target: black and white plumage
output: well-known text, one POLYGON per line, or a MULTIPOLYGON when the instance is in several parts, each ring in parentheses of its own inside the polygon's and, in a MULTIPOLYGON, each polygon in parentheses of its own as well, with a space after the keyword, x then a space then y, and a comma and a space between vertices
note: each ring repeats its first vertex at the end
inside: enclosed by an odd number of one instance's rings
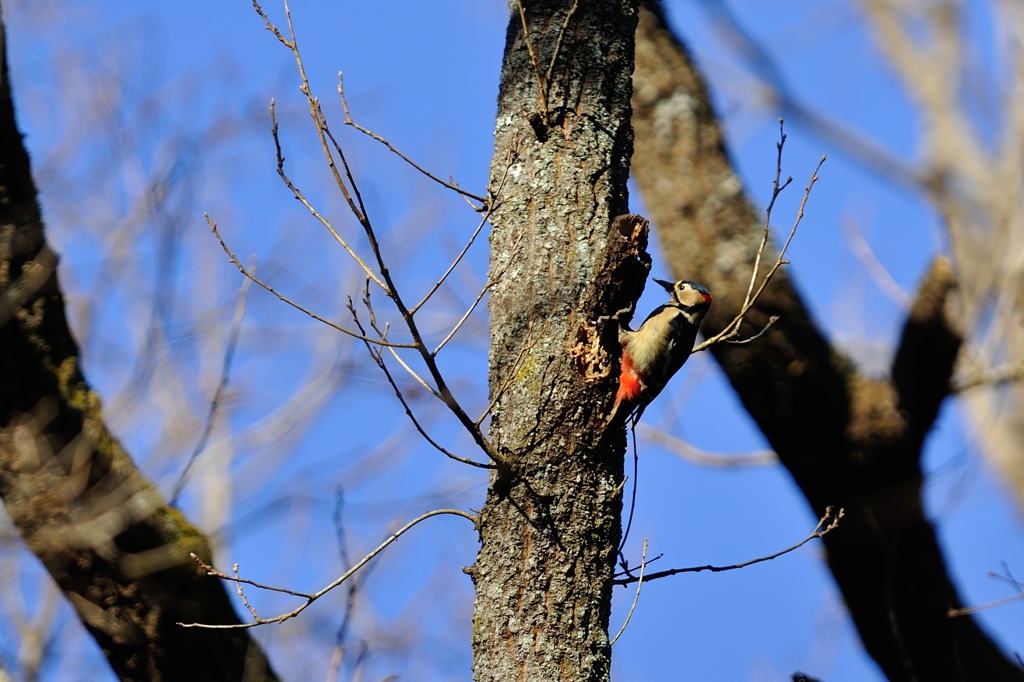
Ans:
POLYGON ((624 420, 634 413, 633 422, 638 421, 646 407, 662 390, 669 380, 682 366, 692 352, 700 323, 710 307, 713 298, 707 288, 696 282, 685 280, 674 283, 653 279, 671 294, 670 301, 652 311, 636 332, 620 325, 619 341, 623 348, 619 387, 609 423, 617 419, 624 420))

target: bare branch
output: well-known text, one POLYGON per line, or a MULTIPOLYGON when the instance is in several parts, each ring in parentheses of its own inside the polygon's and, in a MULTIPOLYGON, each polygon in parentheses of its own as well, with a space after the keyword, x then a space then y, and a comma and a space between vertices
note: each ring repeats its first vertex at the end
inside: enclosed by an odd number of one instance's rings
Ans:
MULTIPOLYGON (((243 591, 242 583, 239 579, 239 565, 237 562, 233 564, 233 575, 236 585, 236 591, 243 603, 254 619, 258 620, 259 618, 255 609, 249 604, 248 600, 243 591)), ((196 557, 192 553, 191 556, 196 557)))
MULTIPOLYGON (((415 318, 400 295, 384 259, 373 227, 363 204, 357 185, 345 158, 341 146, 331 133, 318 101, 312 94, 298 47, 289 9, 285 0, 286 17, 291 38, 286 44, 292 51, 301 80, 300 90, 306 96, 310 111, 325 157, 336 183, 351 211, 362 226, 380 273, 379 279, 361 260, 357 260, 367 275, 377 283, 393 301, 408 329, 413 341, 411 345, 390 344, 386 342, 372 340, 364 336, 357 337, 383 346, 414 347, 420 354, 436 387, 436 394, 447 406, 473 438, 479 447, 495 462, 501 458, 451 392, 420 332, 415 318), (352 187, 351 193, 335 163, 331 147, 332 143, 342 161, 346 176, 352 187)), ((281 169, 283 159, 278 145, 278 162, 281 169)), ((301 197, 297 190, 292 189, 298 199, 311 208, 301 197)), ((261 16, 267 21, 259 6, 255 5, 261 16)), ((276 119, 274 124, 275 140, 277 145, 276 119)), ((351 255, 356 255, 346 246, 351 255)))
POLYGON ((481 212, 489 209, 489 202, 487 198, 462 189, 454 182, 447 182, 429 172, 413 161, 390 143, 387 139, 356 123, 350 115, 347 101, 344 94, 342 71, 338 72, 338 92, 345 116, 345 124, 350 126, 367 136, 381 143, 415 169, 437 183, 456 192, 466 198, 481 202, 481 207, 473 206, 474 210, 481 212))
MULTIPOLYGON (((364 289, 364 295, 363 302, 367 309, 370 319, 371 326, 381 339, 386 340, 389 328, 386 324, 383 330, 379 328, 372 305, 369 287, 369 281, 364 289)), ((396 351, 390 350, 396 361, 402 366, 411 377, 427 391, 439 399, 441 398, 440 394, 422 378, 400 357, 396 351)), ((381 362, 383 358, 378 358, 381 362)), ((358 326, 358 318, 356 322, 358 326)))
POLYGON ((545 101, 550 91, 550 86, 557 58, 559 54, 565 34, 568 28, 568 25, 578 8, 579 0, 574 0, 573 4, 566 16, 561 27, 546 75, 544 80, 545 92, 545 101))
POLYGON ((818 172, 826 159, 826 155, 822 155, 806 186, 794 223, 774 263, 755 290, 755 286, 758 278, 762 256, 768 242, 770 217, 777 197, 792 181, 791 177, 780 184, 783 145, 786 139, 783 129, 783 120, 779 118, 780 132, 780 140, 777 144, 777 167, 772 197, 766 210, 761 239, 756 256, 752 274, 741 310, 725 328, 714 336, 697 345, 692 352, 702 351, 715 344, 727 341, 736 337, 747 313, 755 305, 761 294, 781 266, 789 263, 783 258, 803 217, 806 204, 814 185, 819 178, 818 172))
MULTIPOLYGON (((380 350, 376 350, 367 343, 367 349, 371 357, 383 372, 396 395, 414 426, 424 439, 433 447, 446 456, 454 460, 480 468, 493 468, 493 465, 478 462, 474 460, 457 455, 449 451, 432 439, 414 415, 411 408, 383 360, 380 350)), ((348 303, 348 307, 358 328, 364 331, 359 321, 351 298, 348 303)))
POLYGON ((540 68, 537 56, 534 50, 530 36, 522 0, 517 0, 518 9, 521 19, 524 39, 530 58, 538 85, 538 93, 541 109, 542 121, 546 126, 549 122, 549 115, 547 101, 547 82, 544 76, 540 72, 540 68))
POLYGON ((480 291, 470 306, 442 341, 435 347, 431 353, 432 356, 436 356, 439 352, 456 334, 471 315, 484 296, 495 282, 489 279, 480 291))
POLYGON ((307 599, 313 599, 314 595, 307 593, 295 591, 290 589, 262 584, 249 579, 240 578, 237 574, 237 568, 238 564, 235 564, 235 575, 227 575, 217 570, 211 565, 206 563, 194 553, 190 553, 190 557, 211 576, 237 583, 251 585, 259 589, 287 594, 300 597, 307 599))
POLYGON ((289 612, 270 618, 260 618, 250 609, 254 616, 254 622, 237 624, 176 623, 182 627, 212 629, 245 629, 266 624, 283 622, 296 616, 318 599, 343 583, 386 548, 409 530, 423 521, 437 515, 454 515, 463 517, 476 524, 478 517, 468 512, 457 509, 437 509, 426 513, 414 519, 393 534, 334 581, 317 592, 310 594, 298 592, 283 588, 265 585, 246 579, 221 573, 192 554, 192 558, 206 570, 209 575, 240 585, 244 583, 261 589, 289 594, 307 599, 301 605, 289 612))
POLYGON ((488 221, 490 214, 490 208, 487 213, 481 220, 465 245, 442 276, 435 282, 421 300, 409 310, 410 314, 415 314, 423 305, 427 303, 457 266, 473 244, 484 226, 488 221))
MULTIPOLYGON (((721 572, 741 569, 759 563, 769 561, 794 551, 814 539, 823 537, 837 527, 840 519, 844 517, 844 510, 840 509, 838 514, 833 515, 833 508, 829 506, 812 533, 799 542, 783 550, 767 556, 753 559, 732 565, 724 566, 718 566, 706 565, 702 566, 672 569, 652 574, 644 579, 648 581, 671 576, 682 573, 692 573, 705 571, 716 572, 721 572)), ((639 578, 629 575, 627 577, 615 580, 614 585, 625 585, 638 582, 639 578)))
MULTIPOLYGON (((400 356, 394 349, 389 349, 394 358, 419 385, 436 397, 441 399, 441 395, 413 370, 400 356)), ((386 339, 386 333, 381 336, 386 339)))
POLYGON ((781 317, 774 315, 769 318, 768 323, 758 332, 754 335, 745 339, 739 340, 729 339, 725 339, 724 342, 739 345, 746 344, 764 335, 781 317))
MULTIPOLYGON (((335 635, 335 647, 332 655, 327 682, 336 682, 342 664, 347 634, 361 589, 371 574, 374 564, 370 564, 357 576, 347 583, 344 615, 335 635)), ((344 502, 344 491, 339 487, 336 496, 336 502, 333 516, 342 564, 342 569, 347 570, 350 566, 350 562, 342 517, 342 509, 344 502)), ((363 641, 362 650, 357 658, 356 665, 357 670, 368 651, 368 645, 363 641)), ((355 674, 351 679, 356 679, 355 674)))
POLYGON ((646 565, 646 553, 648 544, 646 537, 643 542, 641 563, 639 576, 637 582, 637 587, 633 602, 628 612, 625 620, 617 633, 610 642, 609 646, 614 645, 626 628, 631 618, 639 599, 640 594, 644 578, 644 572, 646 565))
POLYGON ((430 299, 456 267, 468 251, 484 226, 489 220, 493 212, 500 203, 499 197, 504 186, 508 173, 515 161, 517 150, 512 150, 508 157, 508 161, 497 190, 492 194, 485 214, 464 247, 446 271, 435 283, 422 299, 408 311, 412 316, 430 299))
POLYGON ((984 610, 996 607, 1024 598, 1024 591, 1019 593, 997 600, 980 605, 971 607, 955 608, 950 608, 947 612, 947 616, 951 618, 969 615, 984 610))
MULTIPOLYGON (((255 10, 264 21, 266 25, 267 30, 274 34, 281 43, 291 50, 295 50, 294 33, 291 41, 284 37, 277 27, 269 19, 269 18, 263 10, 257 0, 253 0, 253 5, 255 10)), ((288 15, 290 25, 290 12, 288 8, 287 2, 285 2, 285 10, 288 15)))
POLYGON ((335 229, 332 224, 317 211, 293 183, 284 171, 284 157, 282 153, 279 137, 278 124, 276 119, 274 99, 271 99, 270 110, 272 122, 272 133, 275 145, 277 164, 277 171, 282 180, 298 201, 303 204, 309 213, 321 223, 356 262, 364 272, 384 290, 388 291, 387 287, 377 274, 373 272, 370 268, 335 229))
POLYGON ((902 289, 889 272, 881 263, 863 235, 852 216, 847 215, 843 223, 845 233, 850 247, 854 254, 882 292, 892 301, 904 311, 909 310, 913 304, 911 297, 902 289))
POLYGON ((206 213, 204 215, 214 234, 231 261, 243 275, 262 288, 275 296, 285 303, 302 312, 314 319, 325 324, 334 329, 354 338, 382 346, 392 346, 398 348, 417 348, 415 343, 393 343, 367 337, 345 328, 318 315, 286 297, 248 271, 227 245, 219 233, 216 223, 206 213))
POLYGON ((778 456, 770 450, 757 451, 741 455, 731 455, 709 452, 693 446, 685 441, 670 434, 663 430, 642 423, 637 426, 643 437, 665 448, 686 461, 703 466, 726 468, 772 465, 779 463, 778 456))
POLYGON ((439 351, 453 338, 475 309, 482 299, 485 294, 493 287, 509 268, 515 259, 518 252, 518 248, 526 232, 519 235, 512 247, 511 251, 511 255, 508 261, 501 270, 488 280, 464 315, 460 319, 448 334, 431 353, 431 356, 436 356, 439 351))

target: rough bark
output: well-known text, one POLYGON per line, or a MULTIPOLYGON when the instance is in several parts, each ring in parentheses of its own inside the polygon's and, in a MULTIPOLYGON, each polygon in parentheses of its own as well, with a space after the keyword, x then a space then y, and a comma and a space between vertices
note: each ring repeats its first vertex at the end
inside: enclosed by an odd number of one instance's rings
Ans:
POLYGON ((175 622, 239 623, 222 582, 203 574, 189 556, 190 551, 210 561, 208 541, 142 476, 103 422, 100 403, 80 372, 78 347, 68 327, 56 268, 57 258, 47 245, 28 158, 16 125, 4 51, 0 97, 0 497, 29 549, 41 560, 103 650, 116 674, 123 680, 174 681, 277 680, 260 648, 244 630, 183 629, 175 622))
MULTIPOLYGON (((846 510, 840 529, 825 538, 829 565, 866 647, 891 680, 1023 680, 1024 671, 1011 664, 971 618, 947 618, 948 609, 962 604, 949 577, 933 528, 922 510, 920 457, 923 442, 947 394, 961 336, 947 311, 956 284, 949 262, 939 257, 927 273, 904 329, 889 380, 864 377, 820 332, 788 277, 776 277, 749 318, 745 329, 757 331, 772 314, 781 318, 759 341, 744 345, 717 345, 713 353, 743 402, 819 516, 829 504, 846 510)), ((638 27, 633 121, 636 131, 636 177, 675 277, 700 280, 715 294, 715 305, 703 323, 706 334, 716 333, 736 314, 744 294, 761 230, 761 215, 752 207, 728 158, 706 87, 680 42, 669 32, 657 4, 645 2, 638 27)))
POLYGON ((646 255, 646 220, 613 220, 627 211, 627 181, 632 143, 629 105, 637 6, 632 0, 541 0, 523 3, 529 39, 538 63, 536 70, 527 47, 518 2, 512 0, 500 86, 491 187, 494 192, 509 169, 493 220, 491 240, 491 340, 489 382, 496 402, 489 433, 505 465, 493 473, 479 524, 481 548, 471 573, 477 591, 473 632, 475 680, 608 680, 610 665, 608 626, 615 554, 621 531, 624 433, 603 437, 603 422, 613 396, 618 347, 612 325, 593 325, 597 317, 625 307, 640 294, 649 265, 646 255), (556 59, 547 96, 547 117, 538 83, 546 74, 568 14, 573 7, 556 59))

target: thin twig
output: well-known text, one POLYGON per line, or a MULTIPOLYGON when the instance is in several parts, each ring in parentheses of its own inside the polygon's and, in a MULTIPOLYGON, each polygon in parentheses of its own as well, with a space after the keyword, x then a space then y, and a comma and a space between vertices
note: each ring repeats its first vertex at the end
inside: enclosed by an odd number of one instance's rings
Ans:
MULTIPOLYGON (((379 284, 393 302, 407 327, 413 342, 410 346, 377 342, 379 346, 414 347, 420 354, 436 387, 436 394, 456 417, 481 449, 496 463, 503 459, 451 392, 432 354, 428 348, 418 327, 417 321, 400 294, 384 258, 372 224, 364 205, 356 182, 339 143, 330 131, 317 98, 313 96, 298 46, 288 4, 284 1, 290 40, 281 40, 293 53, 301 81, 300 90, 306 96, 311 116, 327 162, 337 185, 353 215, 361 225, 376 262, 379 278, 363 263, 363 269, 369 277, 379 284), (351 190, 342 177, 331 149, 332 144, 339 155, 351 190)), ((273 26, 254 0, 254 5, 268 26, 273 26)), ((272 27, 273 32, 280 37, 280 31, 272 27)))
MULTIPOLYGON (((410 376, 426 390, 437 398, 441 399, 441 395, 413 370, 399 355, 394 349, 389 349, 395 359, 406 371, 410 376)), ((386 336, 382 334, 382 338, 386 338, 386 336)))
POLYGON ((641 434, 646 440, 652 441, 677 455, 684 460, 702 466, 725 468, 772 465, 778 463, 778 456, 773 451, 767 450, 758 451, 740 455, 713 453, 700 449, 681 439, 672 435, 661 429, 644 424, 638 424, 641 434))
MULTIPOLYGON (((753 559, 732 565, 724 566, 716 566, 708 565, 667 570, 649 575, 645 579, 649 581, 682 573, 692 573, 705 571, 716 572, 721 572, 741 569, 754 564, 769 561, 794 551, 814 539, 823 537, 837 527, 840 519, 844 517, 844 510, 840 509, 838 514, 833 515, 833 508, 829 506, 812 533, 799 542, 783 550, 767 556, 753 559)), ((639 581, 636 577, 630 575, 612 582, 617 585, 626 585, 639 581)))
POLYGON ((436 356, 439 351, 452 339, 473 312, 484 296, 500 279, 510 267, 518 252, 518 247, 525 234, 525 230, 518 237, 512 247, 512 251, 509 260, 502 269, 487 281, 469 308, 443 340, 438 345, 432 352, 430 356, 436 356))
POLYGON ((484 296, 494 283, 489 279, 469 308, 442 341, 432 351, 431 355, 436 356, 439 351, 451 340, 471 315, 484 296))
POLYGON ((635 596, 626 618, 615 637, 610 641, 609 646, 613 645, 623 633, 631 618, 638 602, 644 578, 644 572, 646 565, 646 561, 647 539, 645 538, 643 542, 642 555, 640 569, 635 596))
POLYGON ((509 172, 515 160, 515 155, 510 155, 498 187, 492 195, 492 199, 488 204, 487 211, 464 247, 446 271, 435 283, 422 299, 408 311, 413 315, 427 302, 440 287, 447 278, 451 274, 468 251, 484 226, 489 220, 493 212, 499 204, 498 198, 503 188, 509 172))
POLYGON ((790 176, 780 185, 782 167, 783 149, 787 137, 784 131, 784 121, 780 117, 779 121, 780 131, 780 139, 777 145, 777 162, 776 173, 773 183, 773 193, 765 212, 765 217, 762 230, 762 235, 752 274, 744 300, 744 306, 750 302, 751 294, 755 285, 760 264, 764 249, 768 242, 771 213, 777 198, 792 182, 792 176, 790 176))
POLYGON ((262 288, 275 296, 285 303, 314 319, 325 324, 334 329, 354 338, 381 346, 392 346, 398 348, 416 348, 416 343, 394 343, 367 337, 343 327, 320 316, 288 298, 250 272, 246 268, 227 245, 218 230, 217 225, 207 214, 203 214, 223 249, 231 261, 243 275, 262 288))
MULTIPOLYGON (((291 37, 290 42, 281 38, 279 30, 273 26, 259 8, 257 1, 253 0, 255 6, 270 28, 291 51, 295 60, 301 81, 300 90, 306 97, 309 108, 326 160, 338 187, 354 215, 362 226, 376 253, 377 247, 376 239, 355 185, 347 164, 342 156, 348 178, 353 185, 353 192, 357 195, 358 206, 341 177, 327 141, 326 121, 322 114, 317 98, 313 96, 298 46, 287 0, 283 0, 289 33, 291 37)), ((380 280, 375 279, 379 285, 380 280)))
POLYGON ((847 215, 843 222, 844 232, 851 249, 865 270, 871 277, 879 289, 894 303, 903 311, 909 311, 913 304, 913 300, 899 285, 878 258, 852 216, 847 215))
POLYGON ((546 81, 544 77, 540 72, 540 66, 531 41, 525 13, 525 9, 521 0, 517 0, 518 9, 521 19, 524 39, 530 58, 538 85, 538 95, 540 100, 542 120, 545 126, 549 124, 549 116, 547 102, 547 92, 546 81))
MULTIPOLYGON (((352 186, 352 191, 355 198, 355 205, 351 201, 351 197, 345 195, 347 200, 354 215, 361 224, 368 220, 368 214, 350 166, 349 165, 343 149, 331 131, 318 101, 314 99, 314 105, 316 112, 316 125, 320 126, 323 132, 331 142, 338 154, 345 172, 346 177, 352 186)), ((340 185, 344 190, 344 182, 340 185)))
POLYGON ((270 618, 255 617, 254 622, 234 624, 177 623, 180 627, 214 629, 245 629, 265 624, 282 622, 296 616, 318 599, 343 583, 386 548, 409 530, 423 521, 437 515, 453 515, 460 516, 476 523, 478 517, 468 512, 457 509, 440 509, 427 512, 408 523, 389 537, 375 549, 365 556, 337 579, 317 592, 310 594, 301 593, 283 588, 264 585, 240 577, 223 574, 201 560, 195 554, 191 554, 192 558, 212 576, 239 584, 249 584, 261 589, 285 593, 304 598, 305 602, 292 611, 270 618))
MULTIPOLYGON (((371 326, 382 340, 386 340, 389 328, 386 323, 383 330, 379 328, 372 305, 369 287, 369 282, 367 281, 364 291, 364 295, 363 302, 368 312, 370 320, 371 326)), ((392 354, 395 359, 417 383, 430 393, 440 399, 441 397, 437 391, 432 387, 416 372, 406 363, 396 351, 392 350, 392 354)))
POLYGON ((1016 594, 997 600, 980 605, 971 607, 955 608, 949 608, 947 612, 947 617, 952 618, 967 615, 1006 604, 1024 598, 1024 591, 1016 594))
MULTIPOLYGON (((289 49, 294 50, 295 48, 294 42, 289 40, 283 36, 277 27, 271 22, 266 14, 262 9, 257 0, 253 0, 253 6, 260 17, 264 20, 267 29, 275 35, 279 41, 289 49)), ((285 9, 288 13, 288 7, 286 2, 285 5, 285 9)), ((289 24, 290 22, 290 13, 289 15, 289 24)))
POLYGON ((754 335, 745 339, 740 340, 728 339, 724 339, 724 342, 739 345, 746 344, 761 337, 780 319, 780 316, 774 315, 769 318, 768 323, 758 332, 754 335))
POLYGON ((298 201, 306 208, 309 213, 323 225, 369 277, 386 291, 388 291, 387 287, 377 274, 373 272, 370 268, 335 229, 331 223, 319 213, 305 197, 303 193, 293 184, 284 170, 285 159, 282 153, 279 137, 279 127, 276 118, 274 99, 271 99, 270 110, 272 122, 272 134, 275 146, 277 165, 277 171, 282 180, 298 201))
MULTIPOLYGON (((343 659, 347 635, 361 587, 367 580, 376 564, 371 563, 361 573, 348 583, 346 590, 345 607, 345 613, 335 635, 335 646, 329 668, 327 682, 336 682, 343 659)), ((343 570, 347 570, 350 566, 350 562, 342 516, 342 511, 344 503, 344 490, 339 486, 336 495, 336 502, 333 517, 343 570)), ((365 641, 363 651, 367 649, 365 641)))
POLYGON ((307 593, 295 591, 287 588, 278 587, 262 584, 252 580, 230 575, 224 574, 205 562, 194 553, 190 553, 190 557, 202 568, 206 571, 209 576, 215 577, 232 582, 248 584, 259 589, 287 594, 307 599, 313 599, 314 595, 307 593))
MULTIPOLYGON (((417 419, 400 388, 384 362, 380 350, 375 350, 370 345, 366 344, 371 357, 381 369, 414 426, 421 435, 430 445, 449 458, 479 468, 494 468, 491 464, 483 463, 454 454, 435 441, 431 437, 417 419)), ((352 302, 349 298, 348 307, 358 328, 364 332, 352 302)))
POLYGON ((487 198, 462 189, 454 182, 447 182, 429 172, 413 161, 390 143, 387 139, 356 123, 350 115, 348 105, 344 93, 342 71, 338 72, 338 91, 345 117, 345 124, 350 126, 384 145, 392 152, 398 156, 415 169, 432 180, 445 187, 454 191, 467 198, 475 200, 481 203, 480 207, 473 206, 475 210, 480 211, 488 209, 488 202, 487 198))
POLYGON ((579 0, 574 0, 573 4, 566 16, 561 27, 547 72, 545 78, 545 101, 550 92, 550 86, 557 58, 561 48, 564 36, 568 28, 568 24, 578 8, 579 0))
POLYGON ((256 610, 250 605, 246 596, 243 591, 242 582, 239 578, 239 565, 237 562, 233 564, 233 579, 236 584, 236 591, 245 606, 255 620, 259 620, 256 610))
POLYGON ((792 181, 791 177, 780 185, 782 152, 786 137, 783 131, 783 121, 779 118, 780 130, 780 141, 777 145, 777 167, 772 196, 767 208, 761 238, 748 288, 739 312, 728 325, 717 334, 696 346, 692 352, 702 351, 715 344, 730 340, 737 336, 746 315, 754 306, 770 281, 781 267, 789 262, 784 257, 802 219, 807 201, 814 185, 819 178, 818 173, 827 156, 822 156, 813 172, 807 185, 792 227, 774 263, 755 290, 755 286, 759 275, 762 256, 768 241, 768 229, 772 209, 778 196, 792 181))
POLYGON ((462 249, 445 272, 431 287, 421 300, 414 306, 410 310, 410 314, 415 314, 423 305, 427 303, 457 266, 473 244, 484 226, 487 223, 490 216, 490 208, 487 213, 481 220, 462 249))
MULTIPOLYGON (((189 457, 172 490, 170 505, 175 506, 186 482, 189 473, 194 463, 205 448, 213 429, 219 406, 229 381, 230 371, 238 340, 245 311, 245 298, 252 281, 250 278, 245 278, 239 290, 237 297, 234 316, 225 352, 220 379, 210 404, 204 428, 200 438, 189 457)), ((254 258, 250 265, 249 271, 255 271, 254 258)))

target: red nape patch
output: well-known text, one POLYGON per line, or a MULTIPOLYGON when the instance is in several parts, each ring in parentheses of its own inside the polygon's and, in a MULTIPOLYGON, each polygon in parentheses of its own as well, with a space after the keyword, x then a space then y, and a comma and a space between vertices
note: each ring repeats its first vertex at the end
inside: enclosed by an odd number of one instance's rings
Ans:
POLYGON ((642 389, 642 380, 640 375, 633 366, 629 353, 625 349, 622 356, 621 367, 620 381, 616 399, 616 405, 623 402, 632 402, 639 399, 642 389))

